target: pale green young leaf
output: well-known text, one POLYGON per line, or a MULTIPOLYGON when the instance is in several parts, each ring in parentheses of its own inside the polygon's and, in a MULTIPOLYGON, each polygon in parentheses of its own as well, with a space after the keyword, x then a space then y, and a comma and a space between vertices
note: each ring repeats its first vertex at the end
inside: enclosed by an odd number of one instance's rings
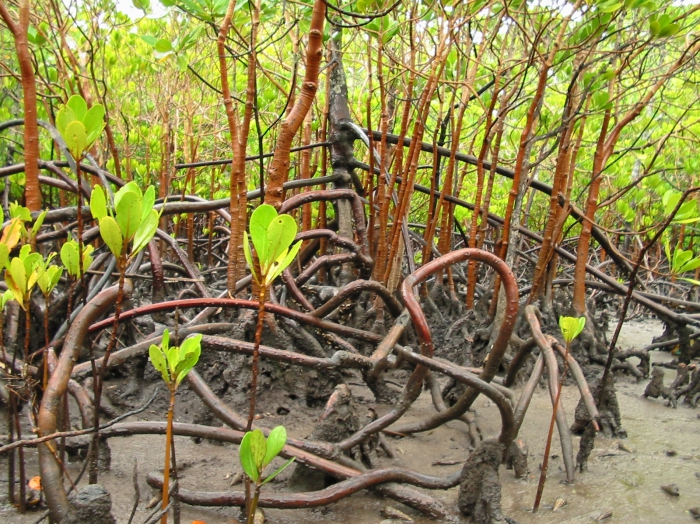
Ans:
POLYGON ((276 263, 271 272, 269 280, 267 285, 271 284, 294 260, 301 246, 301 241, 299 241, 291 247, 291 248, 287 253, 283 253, 280 258, 282 258, 281 262, 276 263))
POLYGON ((262 464, 262 468, 264 468, 278 455, 285 445, 287 440, 287 433, 284 426, 278 426, 273 429, 270 432, 267 439, 267 445, 266 452, 262 464))
POLYGON ((689 283, 696 286, 700 286, 700 280, 693 279, 689 278, 685 278, 683 277, 679 279, 689 283))
POLYGON ((247 432, 242 439, 239 449, 239 459, 244 472, 256 483, 261 475, 256 465, 251 448, 251 440, 253 432, 247 432))
POLYGON ((123 244, 122 234, 119 226, 113 217, 105 216, 99 222, 100 235, 112 253, 117 257, 121 255, 123 244))
POLYGON ((123 236, 127 241, 133 238, 141 223, 142 209, 142 197, 134 192, 128 192, 122 196, 116 207, 116 219, 123 236))
POLYGON ((171 377, 175 377, 175 370, 177 365, 179 354, 179 348, 176 346, 172 346, 165 352, 168 368, 170 372, 171 377))
POLYGON ((15 202, 10 203, 10 212, 11 218, 18 218, 24 222, 31 222, 31 213, 28 208, 22 206, 15 202))
POLYGON ((108 213, 107 210, 106 199, 104 191, 101 186, 97 185, 93 188, 91 195, 90 202, 90 209, 92 217, 98 221, 105 217, 108 213))
POLYGON ((91 108, 89 109, 82 120, 85 126, 88 135, 92 134, 96 131, 101 132, 105 125, 104 119, 105 115, 105 108, 100 104, 96 104, 91 108))
POLYGON ((37 235, 45 219, 48 210, 44 210, 37 218, 31 230, 30 235, 31 238, 35 238, 37 235))
POLYGON ((23 296, 27 288, 27 275, 25 266, 23 262, 19 257, 16 257, 11 260, 10 265, 10 269, 9 273, 16 287, 23 296))
POLYGON ((57 129, 62 136, 65 136, 66 129, 69 123, 76 120, 75 112, 68 106, 64 106, 57 112, 55 121, 57 129))
POLYGON ((86 271, 92 264, 93 260, 92 253, 94 250, 94 246, 90 245, 83 245, 83 254, 82 261, 83 271, 86 271))
POLYGON ((250 448, 254 463, 258 471, 262 473, 263 466, 262 466, 266 453, 266 440, 261 430, 257 429, 252 432, 250 439, 250 448))
POLYGON ((60 253, 61 260, 69 275, 76 277, 79 272, 79 251, 77 242, 71 240, 63 244, 60 253))
POLYGON ((260 484, 261 486, 269 482, 275 478, 277 476, 285 469, 294 461, 296 457, 293 457, 289 459, 281 466, 270 475, 260 484))
POLYGON ((153 207, 155 202, 155 187, 150 184, 146 191, 144 192, 142 200, 143 204, 142 218, 142 222, 147 218, 148 214, 152 211, 154 211, 153 207))
POLYGON ((161 346, 163 349, 163 351, 167 352, 169 348, 169 330, 165 329, 162 335, 161 346))
POLYGON ((257 255, 260 262, 261 267, 269 265, 268 246, 268 229, 270 224, 277 216, 277 212, 274 207, 267 204, 262 204, 255 209, 251 216, 249 227, 252 240, 257 255))
POLYGON ((83 122, 86 114, 88 110, 86 102, 81 95, 74 95, 70 97, 67 103, 67 107, 71 108, 73 110, 76 120, 83 122))
POLYGON ((70 152, 77 161, 82 157, 87 145, 87 136, 84 125, 80 122, 76 120, 68 124, 64 137, 67 146, 70 152))
POLYGON ((682 273, 694 270, 699 267, 700 267, 700 257, 697 257, 684 263, 680 269, 679 273, 682 273))
POLYGON ((269 262, 277 262, 281 255, 287 251, 296 237, 297 229, 296 221, 289 215, 283 214, 275 218, 270 224, 268 228, 268 258, 269 262))
POLYGON ((160 372, 164 381, 169 384, 170 380, 166 363, 165 357, 162 351, 159 347, 155 345, 151 345, 149 349, 149 357, 152 364, 157 371, 160 372))
POLYGON ((158 212, 152 209, 151 208, 141 223, 134 236, 133 245, 131 256, 135 255, 148 245, 148 244, 154 237, 158 227, 159 219, 158 212))
POLYGON ((14 299, 14 295, 10 289, 9 289, 0 295, 0 311, 4 310, 7 303, 9 301, 14 299))
POLYGON ((559 319, 559 324, 564 338, 567 343, 569 343, 575 339, 582 331, 585 325, 585 317, 579 317, 581 318, 561 316, 559 319))

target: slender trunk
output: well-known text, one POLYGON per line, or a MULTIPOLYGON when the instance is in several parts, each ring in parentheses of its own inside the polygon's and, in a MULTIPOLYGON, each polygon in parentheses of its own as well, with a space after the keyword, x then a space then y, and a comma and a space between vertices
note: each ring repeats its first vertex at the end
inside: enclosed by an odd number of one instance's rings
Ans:
POLYGON ((26 181, 25 186, 25 205, 31 211, 40 211, 42 206, 42 198, 40 189, 38 161, 39 157, 36 92, 35 76, 27 36, 30 19, 30 0, 19 0, 19 21, 15 21, 9 12, 4 1, 0 0, 0 16, 7 26, 14 37, 16 51, 20 68, 23 94, 24 118, 24 156, 26 181))
MULTIPOLYGON (((162 491, 162 503, 161 507, 164 512, 167 507, 169 502, 169 489, 170 467, 170 456, 172 436, 172 430, 174 411, 176 390, 172 385, 170 388, 170 397, 167 418, 165 455, 164 464, 164 477, 162 491)), ((167 524, 168 515, 166 512, 161 518, 161 524, 167 524)))
POLYGON ((274 154, 268 170, 269 184, 266 192, 267 198, 267 203, 279 209, 284 199, 283 183, 287 181, 290 162, 290 149, 292 141, 311 106, 317 90, 320 65, 323 53, 323 32, 326 10, 326 4, 324 0, 314 0, 306 57, 306 71, 300 94, 293 108, 283 122, 282 122, 274 154))

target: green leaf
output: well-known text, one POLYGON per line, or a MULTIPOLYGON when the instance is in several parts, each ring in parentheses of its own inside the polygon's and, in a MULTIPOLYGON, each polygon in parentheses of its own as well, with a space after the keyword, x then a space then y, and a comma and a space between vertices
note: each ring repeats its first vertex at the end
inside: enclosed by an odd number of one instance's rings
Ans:
POLYGON ((105 108, 100 104, 95 104, 86 114, 83 121, 87 134, 90 135, 94 134, 95 132, 100 133, 105 126, 104 117, 105 119, 105 108))
POLYGON ((28 208, 20 205, 15 202, 10 203, 10 214, 12 218, 18 218, 24 222, 29 222, 32 220, 31 213, 28 208))
POLYGON ((259 481, 260 474, 256 465, 251 448, 251 439, 254 432, 247 432, 242 439, 239 449, 239 459, 241 463, 241 466, 246 474, 255 482, 259 481))
POLYGON ((14 296, 11 290, 7 289, 1 296, 0 294, 0 311, 5 309, 5 307, 8 301, 13 300, 14 296))
POLYGON ((270 475, 260 484, 261 486, 267 483, 272 480, 277 476, 285 469, 294 461, 296 457, 291 457, 293 458, 288 459, 281 467, 276 470, 270 475))
POLYGON ((250 448, 254 463, 258 471, 262 473, 263 468, 262 464, 266 454, 266 440, 263 433, 260 429, 257 429, 252 432, 250 439, 250 448))
POLYGON ((170 41, 166 39, 160 39, 155 43, 154 47, 157 52, 161 53, 165 53, 172 52, 173 50, 172 45, 170 41))
POLYGON ((154 211, 153 208, 155 201, 155 188, 153 185, 149 185, 149 186, 143 195, 142 200, 143 204, 142 221, 145 220, 148 215, 151 211, 154 211))
POLYGON ((77 242, 70 240, 63 245, 60 252, 61 261, 70 275, 74 277, 78 275, 79 269, 79 251, 77 242))
POLYGON ((271 223, 278 215, 274 207, 267 204, 262 204, 252 213, 250 221, 250 233, 261 267, 268 264, 269 259, 268 252, 269 247, 268 242, 268 229, 271 223))
POLYGON ((567 343, 569 343, 575 339, 582 331, 585 325, 586 320, 585 317, 575 318, 577 317, 567 317, 563 316, 559 318, 559 324, 564 338, 567 343))
POLYGON ((76 120, 77 120, 75 114, 71 108, 67 106, 64 106, 57 112, 55 122, 56 120, 56 126, 60 134, 65 137, 66 131, 68 124, 76 120))
POLYGON ((163 333, 162 336, 161 342, 161 346, 163 349, 163 351, 168 351, 169 347, 169 330, 166 328, 163 333))
POLYGON ((287 252, 297 233, 297 225, 295 220, 289 215, 284 214, 277 217, 271 222, 268 228, 268 261, 266 273, 269 272, 270 266, 273 262, 279 263, 280 256, 287 252))
POLYGON ((700 281, 695 279, 687 278, 680 278, 680 280, 683 280, 692 284, 693 285, 700 286, 700 281))
POLYGON ((30 237, 34 239, 37 235, 45 219, 48 210, 44 210, 37 218, 30 232, 30 237))
POLYGON ((74 95, 70 97, 66 105, 73 110, 76 120, 83 122, 88 109, 86 102, 81 95, 74 95))
POLYGON ((84 245, 83 248, 83 256, 82 265, 84 271, 88 269, 92 264, 93 260, 92 253, 94 250, 94 246, 90 245, 84 245))
POLYGON ((301 241, 299 241, 285 254, 283 254, 284 258, 280 261, 276 262, 270 273, 269 277, 267 281, 267 285, 271 284, 292 262, 296 256, 301 246, 301 241))
POLYGON ((112 253, 117 257, 121 255, 123 244, 123 237, 118 223, 110 216, 104 216, 99 222, 100 235, 112 253))
POLYGON ((160 372, 162 376, 164 381, 169 384, 170 382, 170 376, 169 378, 165 357, 162 351, 159 347, 155 345, 151 345, 149 349, 149 357, 152 364, 156 370, 160 372))
POLYGON ((142 209, 142 200, 141 196, 133 192, 128 192, 122 196, 116 207, 116 219, 123 236, 127 241, 133 238, 141 223, 142 209))
POLYGON ((153 209, 150 209, 144 220, 141 223, 134 236, 133 246, 131 256, 135 255, 143 249, 154 237, 158 227, 159 219, 159 213, 153 209))
POLYGON ((90 205, 90 210, 93 218, 99 221, 107 215, 107 211, 106 200, 105 194, 101 186, 97 185, 93 189, 91 194, 90 205))
POLYGON ((262 464, 262 468, 264 468, 278 455, 285 445, 287 440, 287 433, 284 426, 278 426, 271 430, 267 439, 267 449, 262 464))
POLYGON ((87 137, 85 127, 82 122, 77 121, 70 122, 66 128, 64 139, 71 154, 77 161, 81 158, 87 146, 87 137))

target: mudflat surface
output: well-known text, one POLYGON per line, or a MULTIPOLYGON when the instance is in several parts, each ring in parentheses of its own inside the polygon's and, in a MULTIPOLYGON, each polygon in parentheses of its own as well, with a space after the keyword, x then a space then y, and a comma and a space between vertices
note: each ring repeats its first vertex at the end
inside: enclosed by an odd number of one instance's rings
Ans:
MULTIPOLYGON (((501 469, 504 513, 519 523, 590 523, 606 512, 613 512, 604 522, 652 524, 693 522, 687 510, 700 504, 700 427, 699 410, 680 405, 677 410, 666 406, 663 401, 641 397, 646 383, 623 377, 616 380, 623 425, 630 437, 624 440, 597 437, 587 472, 579 473, 573 485, 563 484, 564 472, 556 433, 552 446, 549 473, 540 512, 534 516, 529 510, 533 504, 551 411, 551 402, 545 389, 537 389, 520 432, 528 446, 530 475, 527 480, 515 480, 512 471, 501 469), (673 483, 679 485, 680 497, 670 497, 659 486, 673 483), (551 508, 558 497, 567 503, 555 512, 551 508)), ((138 465, 140 501, 133 523, 143 523, 152 510, 144 509, 152 494, 145 481, 146 472, 162 470, 163 436, 135 436, 111 439, 112 469, 99 478, 113 496, 113 512, 119 523, 127 523, 134 500, 133 473, 135 459, 138 465)), ((381 463, 400 465, 430 474, 446 475, 460 468, 467 455, 468 440, 462 422, 451 422, 439 429, 399 440, 389 439, 397 454, 396 462, 384 457, 381 463)), ((195 443, 192 439, 177 437, 176 444, 182 488, 215 491, 240 490, 242 485, 230 487, 230 478, 239 471, 237 446, 195 443)), ((330 522, 335 523, 378 524, 382 521, 381 510, 388 504, 411 516, 418 524, 432 521, 391 500, 384 500, 369 493, 359 493, 329 507, 310 510, 270 510, 266 512, 268 523, 330 522)), ((202 520, 208 524, 230 524, 241 515, 236 508, 199 508, 182 505, 181 523, 202 520)), ((636 321, 625 326, 619 348, 643 347, 663 330, 657 321, 636 321)), ((0 523, 30 524, 37 521, 42 511, 35 510, 21 516, 6 501, 6 459, 0 456, 0 523)), ((313 420, 304 414, 296 417, 294 411, 289 415, 265 415, 260 423, 271 426, 284 424, 294 437, 305 437, 313 430, 313 420)), ((488 401, 480 397, 475 407, 484 436, 496 435, 500 428, 498 410, 488 401)), ((429 396, 425 392, 411 409, 405 420, 420 419, 434 412, 429 396)), ((562 399, 570 424, 579 395, 573 386, 566 386, 562 399)), ((364 387, 350 386, 360 407, 374 406, 372 395, 364 387)), ((156 403, 134 420, 162 420, 165 415, 162 403, 156 403)), ((177 418, 184 422, 190 422, 196 403, 188 403, 185 394, 177 418)), ((457 489, 431 494, 451 507, 456 507, 457 489)), ((35 450, 27 451, 29 477, 38 473, 35 450)), ((651 361, 671 360, 670 354, 654 352, 651 361)), ((69 463, 70 476, 78 475, 79 463, 69 463)), ((6 414, 3 409, 0 434, 6 434, 6 414)), ((285 490, 284 482, 268 485, 271 490, 285 490)), ((666 369, 666 384, 673 380, 676 372, 666 369)), ((382 414, 389 406, 377 406, 377 411, 382 414)), ((578 449, 579 437, 574 437, 574 451, 578 449)), ((148 399, 152 385, 142 394, 148 399)))

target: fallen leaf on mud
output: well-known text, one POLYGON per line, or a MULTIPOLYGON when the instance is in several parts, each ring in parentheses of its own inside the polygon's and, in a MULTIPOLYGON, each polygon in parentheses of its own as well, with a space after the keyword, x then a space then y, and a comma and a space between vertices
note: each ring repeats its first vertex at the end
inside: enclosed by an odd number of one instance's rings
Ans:
POLYGON ((413 522, 413 519, 404 513, 393 507, 388 505, 386 505, 381 511, 382 516, 392 521, 413 522))
POLYGON ((613 513, 611 510, 605 510, 601 512, 601 513, 596 519, 596 521, 602 521, 611 517, 612 517, 613 513))
POLYGON ((634 452, 633 451, 628 445, 621 441, 618 441, 618 449, 630 453, 634 452))
POLYGON ((156 495, 150 500, 146 506, 146 509, 150 509, 156 506, 161 500, 161 495, 159 494, 157 495, 156 495))
POLYGON ((553 508, 553 512, 558 510, 567 504, 567 501, 563 498, 557 498, 555 501, 553 508))
POLYGON ((463 463, 465 461, 457 460, 440 460, 432 462, 432 466, 450 466, 463 463))
POLYGON ((672 496, 677 497, 681 494, 680 493, 678 486, 675 484, 670 484, 668 485, 663 485, 662 484, 661 489, 667 493, 672 496))

